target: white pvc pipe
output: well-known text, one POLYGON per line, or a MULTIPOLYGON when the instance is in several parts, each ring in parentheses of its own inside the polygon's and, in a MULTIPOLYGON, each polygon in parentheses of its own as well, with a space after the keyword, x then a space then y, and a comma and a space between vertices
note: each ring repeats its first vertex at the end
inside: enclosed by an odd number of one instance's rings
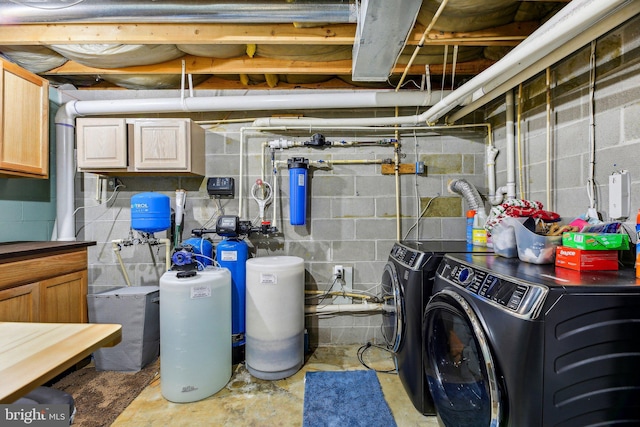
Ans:
POLYGON ((515 107, 513 91, 509 90, 506 94, 505 104, 506 108, 506 136, 507 177, 506 190, 506 194, 508 199, 516 198, 516 179, 515 146, 514 108, 515 107))
POLYGON ((60 107, 55 117, 56 137, 56 214, 57 240, 64 241, 75 241, 74 204, 74 170, 75 172, 74 157, 75 116, 68 113, 66 106, 60 107))
POLYGON ((428 123, 434 123, 470 96, 475 99, 481 97, 507 80, 536 64, 540 60, 566 43, 587 30, 593 25, 626 4, 633 0, 573 0, 504 57, 499 61, 473 78, 420 116, 422 120, 428 123))
POLYGON ((112 240, 112 248, 114 252, 115 253, 120 266, 127 285, 127 287, 131 287, 131 283, 127 272, 120 253, 121 249, 120 246, 123 242, 122 238, 117 240, 112 240))
POLYGON ((72 101, 70 107, 76 116, 89 115, 126 114, 176 112, 239 111, 258 110, 309 109, 362 108, 371 108, 405 106, 407 107, 428 106, 429 98, 424 92, 414 91, 399 92, 389 91, 361 91, 354 90, 347 92, 341 92, 305 94, 286 94, 205 97, 171 98, 131 99, 72 101))

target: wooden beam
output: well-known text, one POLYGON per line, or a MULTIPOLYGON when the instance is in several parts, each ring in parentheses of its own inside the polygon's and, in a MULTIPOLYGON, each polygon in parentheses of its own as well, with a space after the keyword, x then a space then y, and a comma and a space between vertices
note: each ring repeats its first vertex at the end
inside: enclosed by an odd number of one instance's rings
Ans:
MULTIPOLYGON (((456 32, 432 31, 428 34, 425 44, 432 45, 453 44, 471 46, 513 46, 517 45, 537 29, 541 24, 537 21, 522 21, 483 30, 468 32, 456 32)), ((416 25, 412 34, 406 45, 417 45, 419 42, 424 30, 420 25, 416 25)))
MULTIPOLYGON (((257 57, 251 58, 247 57, 224 59, 205 58, 188 55, 182 58, 158 64, 111 69, 87 67, 73 61, 69 61, 60 67, 41 74, 42 75, 103 75, 107 74, 126 75, 181 74, 183 60, 185 61, 187 74, 297 74, 306 75, 310 74, 319 75, 351 75, 351 60, 314 62, 310 61, 283 60, 279 59, 257 57)), ((492 65, 494 61, 483 59, 456 64, 456 75, 475 75, 492 65)), ((414 65, 409 69, 409 74, 414 75, 425 74, 425 65, 414 65)), ((443 64, 434 64, 429 66, 431 74, 443 74, 443 64)), ((393 75, 404 73, 405 65, 399 64, 392 71, 393 75)), ((451 72, 451 63, 447 67, 447 72, 451 72)))
POLYGON ((340 24, 317 27, 298 28, 291 24, 150 24, 146 23, 136 24, 40 24, 18 25, 0 25, 0 45, 31 45, 111 43, 122 44, 293 44, 352 45, 355 35, 355 24, 340 24))
MULTIPOLYGON (((229 24, 128 24, 50 24, 0 25, 0 45, 30 45, 85 44, 97 43, 104 44, 268 44, 291 45, 353 45, 355 38, 355 24, 339 24, 306 28, 298 28, 290 24, 247 24, 243 25, 229 24)), ((431 31, 426 42, 431 45, 494 45, 511 46, 516 45, 537 28, 538 22, 521 22, 485 30, 470 32, 451 32, 431 31)), ((408 40, 408 45, 417 45, 425 29, 418 24, 412 32, 408 40)))

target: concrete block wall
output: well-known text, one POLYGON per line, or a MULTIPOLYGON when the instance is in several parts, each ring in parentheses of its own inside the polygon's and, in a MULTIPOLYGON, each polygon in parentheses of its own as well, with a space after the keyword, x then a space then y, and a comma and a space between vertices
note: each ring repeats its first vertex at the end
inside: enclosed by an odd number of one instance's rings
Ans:
MULTIPOLYGON (((395 175, 382 175, 380 164, 342 164, 331 167, 312 167, 309 171, 310 194, 306 225, 293 227, 289 222, 289 178, 287 168, 280 168, 275 178, 268 163, 264 179, 277 189, 277 214, 279 235, 268 238, 253 235, 249 239, 253 256, 291 255, 305 259, 306 290, 328 290, 332 284, 333 265, 353 266, 353 289, 379 295, 379 284, 389 252, 396 239, 395 175)), ((206 178, 148 177, 119 177, 125 187, 109 202, 98 204, 95 199, 96 175, 79 173, 76 186, 76 204, 83 207, 76 216, 78 239, 98 241, 97 246, 89 248, 90 292, 99 292, 125 285, 123 274, 111 245, 112 240, 128 237, 130 222, 130 196, 143 191, 158 191, 169 195, 174 203, 176 187, 187 189, 185 239, 193 228, 213 227, 221 208, 224 214, 237 215, 239 211, 239 184, 244 184, 243 213, 240 218, 254 220, 259 216, 258 205, 249 195, 250 186, 262 175, 263 142, 283 138, 296 141, 307 141, 316 130, 282 133, 262 133, 244 130, 244 177, 240 177, 241 128, 249 123, 224 123, 204 126, 209 127, 206 139, 207 176, 232 176, 236 182, 236 198, 215 201, 206 194, 206 178)), ((401 237, 409 239, 465 239, 465 204, 460 195, 447 192, 447 184, 451 179, 464 178, 478 187, 485 194, 485 130, 464 128, 439 131, 404 132, 401 136, 402 163, 425 162, 426 175, 400 175, 401 237), (416 216, 428 203, 428 208, 416 227, 416 216)), ((357 344, 369 341, 382 342, 380 314, 307 315, 306 323, 313 344, 357 344)), ((361 144, 320 149, 301 147, 275 151, 274 159, 285 161, 290 157, 303 157, 312 160, 352 160, 393 159, 394 146, 361 144)), ((164 268, 165 248, 137 245, 123 248, 120 252, 128 275, 133 285, 157 284, 164 268)), ((317 130, 329 141, 375 141, 394 135, 356 131, 317 130)), ((379 111, 356 111, 352 112, 313 112, 313 116, 345 117, 384 114, 379 111)), ((194 115, 194 120, 210 120, 212 115, 194 115)), ((267 219, 272 220, 274 204, 267 209, 267 219)), ((214 241, 221 240, 217 235, 211 235, 214 241)), ((166 237, 162 231, 156 237, 166 237)))
MULTIPOLYGON (((586 213, 590 204, 587 189, 591 160, 594 159, 595 195, 596 206, 605 221, 609 218, 609 200, 608 177, 616 171, 627 170, 631 175, 631 197, 628 224, 632 228, 640 205, 640 45, 639 18, 636 18, 598 39, 595 44, 596 74, 592 108, 590 104, 590 66, 591 46, 587 46, 552 67, 550 138, 550 208, 569 220, 586 213), (594 112, 595 139, 590 138, 591 118, 591 107, 594 112)), ((537 200, 547 204, 547 147, 546 78, 544 72, 523 84, 522 111, 520 122, 523 181, 516 179, 519 198, 521 189, 525 199, 537 200)), ((487 120, 494 125, 496 146, 502 151, 497 160, 497 181, 499 186, 506 182, 504 97, 487 108, 487 120)), ((517 100, 518 89, 514 91, 517 100)))

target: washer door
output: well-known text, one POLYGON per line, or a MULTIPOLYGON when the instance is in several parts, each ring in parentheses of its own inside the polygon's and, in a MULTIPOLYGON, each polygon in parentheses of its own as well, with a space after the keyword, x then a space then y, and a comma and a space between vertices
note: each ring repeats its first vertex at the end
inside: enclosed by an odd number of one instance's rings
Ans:
POLYGON ((396 266, 390 260, 385 266, 382 277, 381 283, 383 304, 382 335, 386 342, 387 348, 393 352, 397 352, 400 346, 403 332, 404 312, 404 308, 400 280, 396 266))
POLYGON ((484 332, 477 316, 461 295, 448 290, 444 290, 433 296, 426 309, 423 321, 423 337, 425 373, 440 424, 447 427, 480 427, 499 426, 503 412, 493 358, 484 332))

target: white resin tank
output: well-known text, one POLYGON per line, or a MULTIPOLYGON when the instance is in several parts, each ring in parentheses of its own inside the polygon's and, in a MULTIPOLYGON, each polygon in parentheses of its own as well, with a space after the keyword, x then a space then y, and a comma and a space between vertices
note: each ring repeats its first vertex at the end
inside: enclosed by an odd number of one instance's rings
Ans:
POLYGON ((260 379, 272 380, 286 378, 297 372, 303 364, 304 358, 304 259, 297 257, 289 256, 254 257, 246 261, 246 366, 251 375, 260 379))
POLYGON ((231 377, 232 363, 231 334, 231 275, 228 269, 210 267, 204 270, 188 272, 168 271, 160 278, 160 349, 161 393, 167 400, 180 403, 197 401, 213 395, 224 387, 231 377))

